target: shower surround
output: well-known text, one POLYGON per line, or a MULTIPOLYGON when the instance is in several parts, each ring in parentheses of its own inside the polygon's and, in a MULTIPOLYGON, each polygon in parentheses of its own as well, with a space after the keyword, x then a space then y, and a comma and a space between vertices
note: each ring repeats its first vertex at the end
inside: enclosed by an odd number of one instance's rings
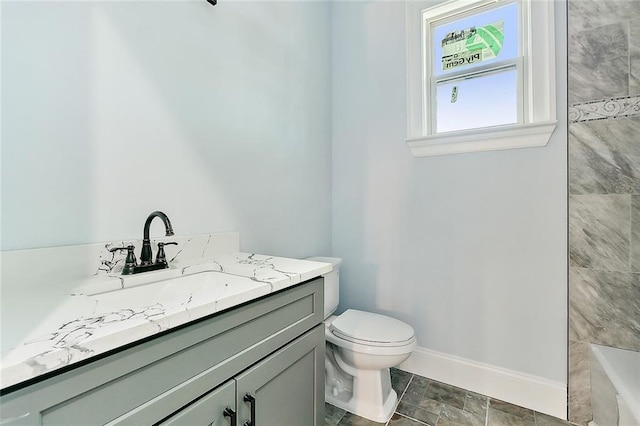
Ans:
POLYGON ((569 148, 569 421, 585 425, 592 419, 590 373, 590 344, 594 343, 617 348, 640 351, 640 3, 632 0, 568 0, 569 148))

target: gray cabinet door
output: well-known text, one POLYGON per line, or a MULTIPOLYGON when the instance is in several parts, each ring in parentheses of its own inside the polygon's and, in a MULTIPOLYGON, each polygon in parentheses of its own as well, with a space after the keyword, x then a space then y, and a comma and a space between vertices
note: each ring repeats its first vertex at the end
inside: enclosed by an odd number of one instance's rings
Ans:
POLYGON ((181 425, 190 426, 235 426, 237 422, 231 417, 235 416, 236 408, 235 403, 236 397, 235 380, 231 380, 207 394, 165 421, 159 424, 163 426, 177 426, 181 425))
POLYGON ((324 325, 321 324, 236 377, 237 383, 239 426, 249 419, 251 426, 319 426, 324 424, 324 325))

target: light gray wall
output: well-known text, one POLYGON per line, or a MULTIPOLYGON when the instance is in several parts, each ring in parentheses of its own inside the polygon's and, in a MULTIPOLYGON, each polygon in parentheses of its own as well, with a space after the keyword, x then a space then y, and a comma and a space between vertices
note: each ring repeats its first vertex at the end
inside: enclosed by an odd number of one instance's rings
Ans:
MULTIPOLYGON (((306 256, 329 251, 331 234, 330 73, 330 3, 318 2, 222 2, 214 8, 203 0, 180 2, 2 2, 2 250, 140 238, 146 216, 155 209, 167 212, 178 235, 240 230, 242 248, 275 255, 306 256)), ((155 223, 151 234, 162 235, 155 223)))
POLYGON ((548 147, 413 159, 405 143, 405 11, 403 2, 335 2, 333 8, 333 103, 333 255, 342 257, 340 310, 350 307, 391 314, 414 326, 419 346, 440 352, 566 384, 567 309, 567 179, 565 2, 557 2, 558 126, 548 147))

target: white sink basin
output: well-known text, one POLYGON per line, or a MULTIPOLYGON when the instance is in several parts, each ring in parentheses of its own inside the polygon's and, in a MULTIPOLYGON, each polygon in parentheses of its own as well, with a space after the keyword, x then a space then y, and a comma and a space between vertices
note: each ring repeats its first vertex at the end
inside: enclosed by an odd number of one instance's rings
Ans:
POLYGON ((226 309, 248 300, 268 294, 271 290, 270 285, 254 281, 245 277, 241 277, 213 271, 207 271, 159 281, 130 288, 95 295, 101 311, 109 310, 118 311, 124 309, 130 309, 134 310, 143 308, 149 311, 144 315, 149 318, 155 315, 163 315, 177 309, 192 309, 199 306, 206 306, 211 313, 226 309))

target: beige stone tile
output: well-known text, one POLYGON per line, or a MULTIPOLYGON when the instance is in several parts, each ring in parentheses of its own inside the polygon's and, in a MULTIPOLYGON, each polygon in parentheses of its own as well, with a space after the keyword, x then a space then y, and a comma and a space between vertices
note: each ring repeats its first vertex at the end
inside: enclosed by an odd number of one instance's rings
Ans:
POLYGON ((461 426, 485 426, 485 417, 480 416, 449 405, 445 405, 441 413, 436 426, 448 426, 452 425, 461 426))
POLYGON ((534 414, 532 410, 522 407, 506 402, 495 399, 489 399, 489 407, 494 410, 497 410, 522 419, 527 420, 534 421, 534 414))
POLYGON ((466 397, 466 391, 457 387, 438 382, 432 381, 427 388, 424 394, 424 398, 439 402, 460 409, 464 408, 466 397))
POLYGON ((535 420, 532 415, 530 419, 529 418, 525 418, 496 409, 490 407, 488 413, 487 426, 535 426, 535 420))

